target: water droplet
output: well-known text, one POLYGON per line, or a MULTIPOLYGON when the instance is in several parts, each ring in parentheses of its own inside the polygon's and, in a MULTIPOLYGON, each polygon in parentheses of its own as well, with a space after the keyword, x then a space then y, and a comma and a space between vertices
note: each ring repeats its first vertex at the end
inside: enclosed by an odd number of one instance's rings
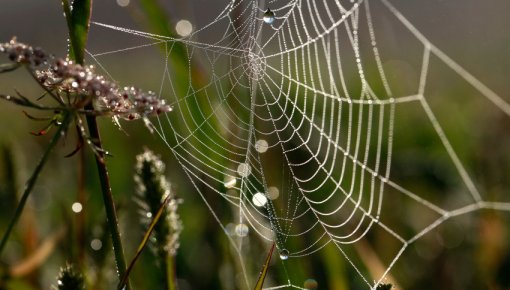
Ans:
POLYGON ((306 289, 313 290, 318 288, 318 282, 314 279, 308 278, 310 279, 305 280, 304 284, 304 288, 306 289))
POLYGON ((255 146, 256 151, 260 153, 265 153, 268 149, 268 142, 265 140, 261 139, 261 140, 256 141, 255 146))
POLYGON ((151 212, 147 212, 146 215, 147 218, 152 218, 152 213, 151 212))
POLYGON ((287 260, 289 257, 289 251, 286 249, 282 249, 280 252, 280 259, 285 260, 287 260))
POLYGON ((257 192, 257 193, 253 195, 252 200, 253 204, 258 207, 264 207, 267 203, 268 199, 267 198, 263 193, 257 192))
POLYGON ((93 250, 98 251, 102 248, 102 241, 98 239, 93 239, 90 244, 90 245, 93 250))
POLYGON ((75 82, 72 82, 71 86, 74 88, 78 88, 79 85, 78 82, 74 81, 75 82))
POLYGON ((80 213, 82 211, 83 207, 81 203, 77 202, 76 202, 72 204, 72 211, 76 213, 80 213))
POLYGON ((235 198, 239 197, 239 194, 237 190, 233 189, 229 189, 226 191, 226 195, 234 197, 237 197, 235 198))
POLYGON ((184 19, 177 21, 175 28, 177 34, 183 37, 189 36, 192 32, 193 31, 193 27, 191 22, 185 19, 184 19))
POLYGON ((251 168, 249 164, 245 163, 240 163, 238 166, 237 170, 238 174, 242 177, 248 177, 251 173, 251 168))
POLYGON ((232 236, 236 234, 235 231, 235 227, 236 227, 233 223, 229 223, 225 226, 225 230, 228 235, 232 236))
POLYGON ((226 176, 224 179, 224 186, 227 188, 234 188, 236 184, 236 178, 232 176, 226 176))
POLYGON ((265 12, 263 17, 263 21, 268 24, 272 24, 273 23, 275 19, 275 15, 273 11, 272 11, 268 8, 265 12))
POLYGON ((279 196, 279 189, 277 187, 271 186, 273 187, 269 187, 268 190, 267 196, 270 200, 274 200, 278 198, 279 196))
POLYGON ((235 225, 235 232, 238 237, 246 237, 248 235, 249 229, 247 225, 242 223, 235 225))
POLYGON ((57 285, 62 286, 63 286, 63 284, 62 280, 58 279, 60 280, 57 280, 57 285))

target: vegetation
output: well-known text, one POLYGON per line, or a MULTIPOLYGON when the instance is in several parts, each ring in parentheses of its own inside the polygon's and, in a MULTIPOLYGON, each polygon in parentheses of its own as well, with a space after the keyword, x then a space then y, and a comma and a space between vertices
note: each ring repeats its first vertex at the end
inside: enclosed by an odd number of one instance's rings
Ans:
MULTIPOLYGON (((305 263, 287 264, 284 271, 274 266, 276 246, 253 239, 246 259, 250 265, 240 265, 233 247, 196 194, 195 186, 186 182, 188 176, 180 170, 178 162, 145 120, 168 113, 172 119, 172 107, 136 84, 119 84, 85 62, 93 0, 74 0, 71 4, 64 0, 63 6, 69 37, 68 55, 58 58, 42 49, 22 42, 22 35, 0 44, 0 81, 8 75, 22 73, 28 77, 25 84, 9 94, 0 94, 0 107, 22 113, 13 116, 13 131, 31 131, 30 139, 1 137, 0 180, 0 289, 48 289, 50 284, 57 290, 80 289, 262 289, 265 280, 300 281, 305 289, 365 289, 366 285, 357 281, 358 275, 344 258, 329 246, 305 263), (252 277, 250 288, 243 284, 238 276, 244 266, 252 277), (32 93, 38 89, 42 95, 32 93)), ((428 289, 447 284, 450 289, 464 289, 467 284, 474 288, 510 289, 507 276, 510 258, 507 216, 495 211, 477 212, 478 223, 462 220, 437 229, 447 238, 440 241, 441 247, 430 247, 424 243, 409 249, 413 258, 393 268, 405 289, 428 289), (472 265, 464 276, 457 270, 463 263, 472 265), (463 232, 474 231, 472 239, 463 232)), ((435 201, 434 190, 447 193, 462 190, 445 161, 437 156, 442 148, 431 128, 420 130, 408 127, 406 121, 422 122, 413 108, 401 113, 403 122, 397 122, 396 129, 403 137, 395 142, 395 148, 426 146, 425 159, 417 160, 415 151, 409 150, 393 160, 393 178, 405 187, 422 192, 428 198, 435 201)), ((509 185, 507 171, 510 158, 507 152, 498 152, 490 141, 509 142, 507 121, 481 123, 491 113, 477 114, 478 103, 465 103, 461 109, 471 121, 462 125, 485 135, 467 140, 459 131, 456 122, 444 127, 453 143, 461 147, 461 161, 481 170, 482 183, 494 181, 500 187, 486 189, 497 200, 509 185), (476 151, 479 155, 470 156, 463 151, 476 151), (496 157, 485 159, 480 156, 490 154, 496 157)), ((168 56, 177 83, 176 92, 186 96, 189 82, 198 88, 203 86, 204 74, 194 63, 189 72, 186 47, 177 44, 168 56)), ((141 0, 132 17, 156 34, 175 36, 169 24, 175 22, 156 0, 141 0)), ((381 257, 390 257, 397 246, 377 231, 366 238, 371 245, 362 243, 351 252, 377 253, 381 257)), ((402 216, 411 216, 409 223, 418 222, 429 212, 417 210, 410 201, 398 208, 385 208, 389 224, 402 221, 402 216)), ((195 114, 198 122, 204 121, 196 108, 209 105, 199 102, 204 99, 197 96, 197 102, 190 105, 191 114, 195 114)), ((464 96, 466 89, 451 85, 448 95, 464 96)), ((378 267, 376 257, 364 261, 367 272, 378 267)), ((399 284, 386 283, 377 285, 376 290, 399 289, 399 284)), ((232 215, 231 210, 218 203, 213 205, 225 216, 232 215)), ((440 239, 430 234, 425 241, 440 239)), ((168 54, 163 44, 158 52, 168 54)), ((214 156, 202 147, 206 156, 214 156)), ((212 119, 210 127, 219 126, 212 119)), ((391 188, 387 195, 394 198, 391 188)))

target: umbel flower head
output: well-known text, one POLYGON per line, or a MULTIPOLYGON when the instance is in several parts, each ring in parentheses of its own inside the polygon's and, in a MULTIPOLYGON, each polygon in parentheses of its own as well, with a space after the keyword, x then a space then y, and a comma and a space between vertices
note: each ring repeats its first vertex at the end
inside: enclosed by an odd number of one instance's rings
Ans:
POLYGON ((78 141, 76 149, 66 156, 71 156, 81 149, 84 141, 91 146, 92 150, 99 156, 107 152, 95 145, 95 140, 87 136, 82 121, 83 115, 91 116, 110 116, 120 128, 119 119, 130 120, 143 119, 148 128, 152 131, 148 117, 170 112, 172 108, 152 92, 146 92, 134 87, 121 87, 102 75, 95 72, 94 66, 87 66, 78 64, 68 59, 56 58, 37 48, 18 42, 15 37, 9 42, 0 44, 0 54, 6 54, 11 63, 0 64, 0 73, 8 72, 24 66, 44 91, 43 97, 49 97, 57 104, 53 106, 44 105, 33 101, 16 91, 17 96, 5 95, 0 94, 0 98, 24 107, 51 112, 54 117, 40 118, 33 117, 25 112, 28 117, 35 120, 49 121, 45 128, 31 133, 38 136, 45 135, 54 126, 64 126, 64 134, 70 122, 75 121, 78 135, 78 141))
POLYGON ((136 165, 135 181, 137 185, 137 199, 140 209, 143 224, 146 225, 150 223, 151 217, 155 216, 163 203, 167 200, 168 204, 164 207, 162 217, 156 225, 154 229, 154 237, 151 241, 150 246, 158 257, 171 256, 175 256, 179 245, 179 236, 182 229, 182 223, 177 211, 180 201, 170 189, 170 185, 164 176, 165 172, 165 165, 158 156, 146 148, 143 153, 137 156, 136 165))
POLYGON ((25 44, 17 42, 16 38, 12 38, 11 42, 5 43, 0 43, 0 52, 7 54, 9 59, 14 62, 18 63, 27 64, 34 66, 38 66, 47 62, 48 57, 46 53, 42 49, 38 47, 34 48, 25 44))
POLYGON ((106 80, 104 76, 96 74, 93 66, 82 66, 69 60, 60 59, 56 59, 48 70, 40 71, 36 71, 36 75, 40 83, 49 89, 57 89, 64 92, 78 95, 91 96, 100 110, 110 112, 113 116, 117 116, 127 120, 133 120, 141 117, 153 115, 158 115, 162 113, 171 111, 171 107, 167 105, 163 99, 159 99, 153 92, 145 92, 134 87, 129 87, 119 88, 116 83, 106 80))
POLYGON ((56 58, 48 55, 41 48, 35 48, 19 42, 14 37, 9 43, 0 43, 0 53, 5 53, 14 64, 9 70, 25 65, 48 94, 52 94, 54 98, 64 104, 64 97, 73 99, 71 105, 76 109, 81 109, 88 101, 93 101, 96 106, 95 112, 87 112, 96 115, 109 115, 127 120, 133 120, 172 111, 172 108, 152 92, 145 92, 134 87, 120 87, 114 82, 110 81, 102 75, 96 73, 94 66, 83 66, 68 59, 56 58))

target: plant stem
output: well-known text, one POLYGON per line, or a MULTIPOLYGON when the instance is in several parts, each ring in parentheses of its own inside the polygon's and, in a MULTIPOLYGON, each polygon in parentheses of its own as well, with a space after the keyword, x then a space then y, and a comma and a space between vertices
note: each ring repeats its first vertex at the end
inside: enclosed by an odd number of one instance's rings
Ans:
POLYGON ((34 170, 32 174, 28 180, 26 185, 22 196, 16 209, 13 217, 7 229, 2 238, 0 245, 0 256, 5 246, 14 227, 22 213, 25 205, 41 171, 45 164, 51 152, 59 140, 72 119, 72 113, 65 113, 61 126, 58 126, 57 130, 54 135, 44 153, 41 159, 34 170))
MULTIPOLYGON (((95 156, 104 202, 107 217, 107 221, 112 240, 119 280, 124 277, 126 270, 126 262, 124 256, 124 252, 120 235, 117 216, 109 179, 108 171, 104 159, 105 156, 102 150, 99 150, 95 156)), ((86 118, 90 136, 97 148, 102 148, 102 144, 96 118, 95 116, 86 116, 86 118)), ((93 106, 90 102, 86 107, 87 110, 93 110, 93 106)), ((130 289, 129 281, 126 283, 127 289, 130 289)))
MULTIPOLYGON (((62 3, 69 31, 70 47, 70 57, 79 64, 84 65, 84 54, 92 10, 92 0, 74 0, 71 9, 68 0, 63 0, 62 3)), ((105 156, 104 151, 100 150, 95 154, 95 158, 99 176, 105 208, 109 230, 111 235, 117 269, 119 280, 123 277, 126 271, 126 263, 118 225, 118 220, 117 216, 107 168, 104 159, 105 156)), ((102 148, 102 144, 97 123, 96 116, 86 115, 87 125, 89 130, 89 134, 94 144, 98 148, 102 148)), ((94 107, 90 98, 85 106, 86 111, 94 112, 94 107)), ((131 288, 128 282, 126 289, 131 288)))
POLYGON ((171 255, 167 255, 165 263, 166 281, 168 287, 167 290, 178 290, 177 285, 175 269, 175 257, 171 255))

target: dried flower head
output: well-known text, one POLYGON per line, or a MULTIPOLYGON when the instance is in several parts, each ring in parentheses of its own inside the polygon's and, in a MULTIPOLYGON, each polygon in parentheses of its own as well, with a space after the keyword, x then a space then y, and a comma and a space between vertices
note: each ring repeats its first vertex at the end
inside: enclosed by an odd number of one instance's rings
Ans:
MULTIPOLYGON (((50 121, 43 129, 32 133, 37 136, 44 135, 54 126, 61 126, 64 116, 71 116, 68 120, 75 121, 79 138, 77 146, 68 156, 75 154, 86 140, 96 154, 107 152, 96 146, 93 140, 86 135, 81 119, 83 115, 104 116, 111 116, 118 125, 118 119, 131 120, 142 119, 151 130, 147 117, 158 115, 162 113, 170 112, 172 108, 162 99, 152 92, 146 92, 134 87, 120 87, 114 82, 102 75, 95 72, 94 66, 87 66, 78 64, 68 59, 58 58, 49 55, 39 48, 35 48, 19 42, 14 38, 9 42, 0 44, 0 53, 5 53, 12 62, 7 64, 0 64, 0 73, 14 70, 20 67, 25 67, 44 91, 44 96, 49 96, 56 102, 56 106, 42 105, 25 97, 20 93, 16 96, 0 95, 0 98, 24 107, 52 112, 53 117, 45 118, 32 117, 29 113, 24 113, 33 120, 50 121)), ((67 128, 69 124, 62 124, 67 128)))
POLYGON ((37 47, 34 48, 25 44, 17 42, 17 40, 14 36, 9 43, 0 43, 0 52, 6 54, 11 61, 22 64, 26 64, 34 66, 38 66, 47 62, 48 56, 41 48, 37 47))
POLYGON ((145 92, 134 87, 129 87, 119 88, 116 83, 109 81, 103 76, 95 73, 94 66, 82 66, 69 60, 59 59, 55 59, 53 64, 49 69, 42 71, 36 71, 36 75, 40 83, 50 90, 58 90, 61 92, 83 96, 92 97, 98 109, 104 112, 108 112, 115 117, 119 117, 128 120, 132 120, 151 115, 158 115, 162 113, 172 111, 171 107, 166 104, 165 100, 159 98, 152 92, 145 92))
POLYGON ((74 109, 80 109, 89 101, 93 101, 96 106, 96 112, 88 112, 97 115, 109 115, 127 120, 132 120, 161 114, 173 110, 170 106, 166 104, 165 100, 161 99, 152 92, 145 92, 134 87, 120 87, 114 82, 110 81, 102 75, 96 73, 94 66, 83 66, 67 59, 49 57, 41 48, 35 48, 19 42, 14 37, 9 43, 0 43, 0 53, 5 53, 11 61, 19 65, 26 64, 41 86, 57 100, 63 100, 63 95, 72 98, 71 102, 74 109))

